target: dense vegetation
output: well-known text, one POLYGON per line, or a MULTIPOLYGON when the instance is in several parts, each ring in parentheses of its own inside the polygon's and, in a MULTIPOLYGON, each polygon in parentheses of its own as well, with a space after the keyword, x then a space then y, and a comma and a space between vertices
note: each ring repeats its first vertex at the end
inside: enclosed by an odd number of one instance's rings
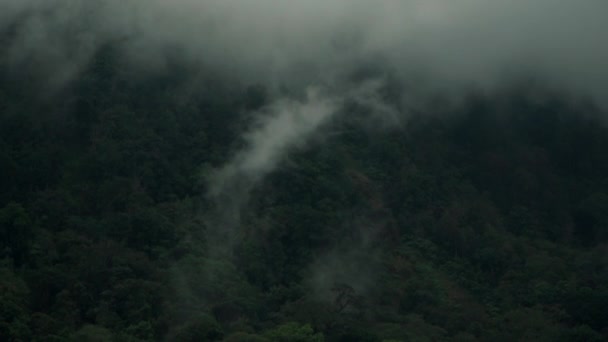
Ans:
MULTIPOLYGON (((608 138, 608 132, 598 108, 534 85, 512 87, 493 94, 473 93, 459 106, 443 105, 439 99, 425 112, 411 114, 398 125, 381 128, 366 121, 354 104, 329 124, 309 146, 295 150, 281 166, 254 189, 229 254, 210 253, 208 232, 222 227, 211 227, 207 215, 213 205, 206 196, 206 175, 226 161, 241 143, 239 137, 250 118, 245 114, 268 103, 267 91, 261 86, 242 85, 194 72, 179 63, 153 75, 133 74, 109 47, 98 53, 86 70, 64 89, 48 91, 32 69, 2 59, 0 69, 0 341, 370 341, 602 341, 608 337, 608 138)), ((385 93, 388 101, 405 87, 396 85, 385 93)))

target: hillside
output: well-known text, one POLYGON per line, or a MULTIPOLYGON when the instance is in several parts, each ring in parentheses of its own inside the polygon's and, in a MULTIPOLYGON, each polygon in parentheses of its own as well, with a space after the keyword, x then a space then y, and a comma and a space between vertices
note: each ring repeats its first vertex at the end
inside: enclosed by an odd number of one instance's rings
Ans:
MULTIPOLYGON (((407 114, 392 120, 369 117, 369 103, 349 102, 304 142, 290 146, 271 168, 252 174, 237 157, 252 141, 242 135, 261 124, 255 116, 272 106, 272 90, 193 71, 183 64, 170 65, 162 72, 133 77, 110 46, 99 51, 70 85, 49 91, 32 73, 1 60, 0 74, 0 341, 401 341, 602 341, 608 337, 606 310, 608 303, 608 132, 604 113, 590 102, 532 83, 520 82, 493 92, 469 91, 466 99, 454 105, 438 98, 416 110, 407 110, 396 95, 413 86, 395 81, 380 86, 382 100, 407 114), (232 166, 237 169, 215 193, 219 174, 232 166)), ((366 78, 388 70, 373 70, 356 77, 366 78)), ((268 130, 268 136, 281 136, 281 130, 268 130)))

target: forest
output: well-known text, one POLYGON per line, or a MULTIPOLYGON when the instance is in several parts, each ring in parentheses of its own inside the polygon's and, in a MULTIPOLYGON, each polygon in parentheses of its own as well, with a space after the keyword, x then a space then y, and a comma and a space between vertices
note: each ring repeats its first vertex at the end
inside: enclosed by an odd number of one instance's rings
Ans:
MULTIPOLYGON (((262 83, 241 82, 172 57, 161 71, 142 73, 131 68, 115 42, 101 46, 70 81, 56 87, 45 84, 34 59, 17 63, 0 49, 0 341, 175 341, 282 342, 511 341, 604 341, 608 339, 608 114, 592 97, 579 96, 533 79, 519 79, 491 90, 471 87, 456 102, 438 92, 420 104, 403 101, 403 94, 415 93, 416 82, 406 82, 383 63, 361 65, 349 76, 348 84, 361 85, 380 78, 371 96, 355 91, 340 102, 332 117, 301 123, 312 131, 306 140, 282 125, 274 126, 278 95, 295 99, 284 106, 308 114, 307 95, 295 86, 276 90, 262 83), (298 137, 298 143, 273 142, 267 137, 298 137), (259 147, 268 153, 253 156, 259 147)), ((0 34, 0 47, 12 45, 17 25, 0 34)))

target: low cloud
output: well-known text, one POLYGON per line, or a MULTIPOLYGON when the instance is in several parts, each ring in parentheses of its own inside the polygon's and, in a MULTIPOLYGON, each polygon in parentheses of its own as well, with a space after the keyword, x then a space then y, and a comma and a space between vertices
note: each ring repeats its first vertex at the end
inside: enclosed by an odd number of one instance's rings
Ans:
POLYGON ((219 229, 231 231, 235 229, 239 222, 241 210, 248 200, 250 192, 262 179, 276 168, 279 163, 288 152, 299 145, 304 144, 311 135, 333 115, 338 111, 338 100, 323 95, 319 89, 310 88, 306 93, 305 98, 301 100, 287 99, 278 100, 262 112, 257 114, 257 120, 251 129, 244 134, 245 147, 239 151, 223 166, 213 172, 208 180, 209 186, 209 197, 217 205, 219 229))
POLYGON ((60 79, 67 79, 79 70, 100 46, 112 42, 119 45, 133 68, 162 68, 169 53, 177 54, 190 63, 218 70, 248 82, 258 82, 272 85, 297 84, 306 87, 356 67, 361 61, 383 56, 382 63, 388 63, 405 74, 424 73, 433 80, 432 85, 446 89, 461 87, 472 83, 488 86, 499 84, 515 74, 533 75, 580 94, 591 94, 600 102, 606 98, 608 47, 604 39, 608 31, 608 3, 602 0, 560 2, 551 0, 495 2, 476 0, 433 0, 373 1, 354 0, 347 3, 337 0, 284 1, 274 0, 245 1, 195 0, 104 0, 93 2, 81 0, 4 0, 0 5, 0 30, 13 26, 15 37, 6 47, 14 60, 36 59, 60 79))

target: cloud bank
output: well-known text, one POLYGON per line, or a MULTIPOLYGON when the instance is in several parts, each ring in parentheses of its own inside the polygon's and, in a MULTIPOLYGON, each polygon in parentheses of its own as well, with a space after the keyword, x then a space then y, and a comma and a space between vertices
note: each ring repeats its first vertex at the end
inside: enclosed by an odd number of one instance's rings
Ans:
POLYGON ((535 78, 577 96, 589 96, 601 105, 608 106, 608 2, 604 0, 561 1, 553 0, 524 1, 450 0, 313 0, 301 1, 265 0, 0 0, 0 58, 6 59, 17 75, 27 70, 54 87, 66 84, 80 72, 100 49, 109 44, 119 49, 126 67, 143 72, 162 70, 171 58, 245 84, 263 84, 275 95, 286 87, 300 93, 312 88, 303 100, 278 97, 245 135, 245 147, 210 177, 210 196, 224 207, 224 216, 234 220, 252 188, 275 168, 289 150, 306 141, 349 100, 365 106, 369 112, 394 117, 396 110, 382 101, 377 91, 352 84, 348 77, 365 65, 376 64, 405 80, 419 92, 438 90, 459 95, 471 86, 492 89, 518 78, 535 78))
POLYGON ((0 29, 12 27, 14 38, 5 47, 14 61, 32 59, 40 62, 58 78, 67 79, 79 70, 99 47, 111 42, 119 45, 133 68, 162 68, 169 54, 178 55, 188 62, 217 70, 245 81, 276 85, 285 83, 306 86, 334 78, 356 67, 360 63, 378 58, 407 75, 413 72, 426 74, 436 86, 447 88, 469 84, 494 85, 514 74, 529 74, 546 79, 555 85, 584 94, 592 94, 599 102, 608 97, 604 85, 608 80, 608 45, 604 42, 608 29, 608 2, 601 0, 565 1, 545 0, 530 1, 516 0, 505 2, 474 0, 410 0, 352 1, 328 0, 291 1, 271 0, 242 1, 236 0, 103 0, 93 2, 84 0, 1 0, 0 5, 0 29))

